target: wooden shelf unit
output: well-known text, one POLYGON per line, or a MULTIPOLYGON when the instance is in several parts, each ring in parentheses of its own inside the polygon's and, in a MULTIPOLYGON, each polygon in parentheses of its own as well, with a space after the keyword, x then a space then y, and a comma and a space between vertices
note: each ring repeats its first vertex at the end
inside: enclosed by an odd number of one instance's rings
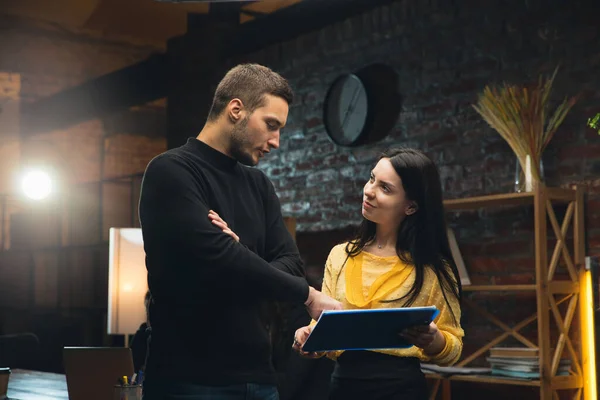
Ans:
MULTIPOLYGON (((541 185, 532 192, 526 193, 512 193, 448 200, 444 201, 446 212, 505 206, 515 206, 534 205, 535 273, 535 284, 497 285, 482 285, 464 286, 464 292, 523 291, 535 292, 537 310, 535 314, 511 327, 502 322, 495 316, 465 298, 463 303, 502 329, 504 332, 469 355, 464 355, 456 367, 465 367, 478 357, 483 356, 492 348, 511 336, 527 347, 539 348, 541 376, 539 380, 516 379, 487 375, 460 375, 444 376, 437 374, 427 374, 427 378, 436 380, 430 399, 436 398, 438 390, 442 387, 442 397, 446 400, 450 399, 450 381, 460 381, 540 387, 541 400, 559 399, 558 390, 576 389, 575 399, 581 399, 583 395, 584 368, 582 362, 588 362, 585 357, 581 357, 581 348, 575 348, 572 336, 569 336, 572 320, 577 311, 582 318, 582 307, 579 301, 580 277, 584 269, 584 190, 580 187, 574 189, 550 188, 541 185), (567 376, 557 376, 556 371, 564 349, 572 361, 572 374, 567 376), (538 340, 534 344, 519 333, 521 329, 537 320, 538 340), (557 240, 551 258, 548 257, 547 224, 549 220, 557 240), (556 269, 561 259, 567 267, 569 278, 561 280, 554 279, 556 269), (554 210, 555 203, 568 206, 561 225, 557 220, 554 210), (558 340, 554 343, 550 343, 551 313, 554 318, 559 334, 558 340), (573 232, 573 258, 566 247, 565 239, 571 226, 573 232), (557 306, 567 301, 567 310, 563 316, 557 306), (560 295, 558 301, 554 295, 560 295), (553 354, 551 348, 555 349, 553 354)), ((581 329, 576 334, 581 335, 581 329)))
MULTIPOLYGON (((431 379, 443 380, 448 379, 454 381, 460 381, 495 384, 511 385, 524 386, 541 387, 541 380, 520 379, 488 375, 455 375, 451 377, 447 377, 437 374, 427 374, 426 376, 431 379)), ((553 379, 552 386, 555 390, 568 389, 575 389, 583 387, 582 386, 581 376, 572 375, 570 376, 558 376, 553 379)))

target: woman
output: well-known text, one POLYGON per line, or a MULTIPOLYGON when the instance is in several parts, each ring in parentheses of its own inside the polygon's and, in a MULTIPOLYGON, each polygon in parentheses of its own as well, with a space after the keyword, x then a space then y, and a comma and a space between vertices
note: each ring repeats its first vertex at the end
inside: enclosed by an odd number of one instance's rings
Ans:
MULTIPOLYGON (((326 262, 322 292, 341 302, 345 309, 387 308, 435 305, 440 311, 438 318, 429 325, 411 328, 399 334, 415 346, 410 348, 370 351, 330 352, 326 355, 336 361, 330 388, 330 400, 346 399, 424 399, 428 398, 425 379, 420 369, 420 360, 450 366, 461 356, 463 331, 460 325, 461 312, 459 303, 461 292, 459 276, 451 255, 447 235, 439 174, 433 162, 421 152, 413 149, 393 149, 380 158, 364 188, 362 214, 364 218, 354 239, 347 243, 334 246, 326 262)), ((318 357, 324 354, 308 354, 301 350, 315 322, 296 331, 293 348, 305 356, 318 357)))

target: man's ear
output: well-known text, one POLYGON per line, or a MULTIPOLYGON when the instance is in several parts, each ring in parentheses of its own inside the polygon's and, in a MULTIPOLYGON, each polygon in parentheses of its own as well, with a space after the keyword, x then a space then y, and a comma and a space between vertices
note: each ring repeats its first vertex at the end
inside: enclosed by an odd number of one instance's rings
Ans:
POLYGON ((230 122, 234 123, 238 122, 244 118, 244 106, 241 100, 237 98, 233 98, 228 104, 227 109, 227 115, 230 122))

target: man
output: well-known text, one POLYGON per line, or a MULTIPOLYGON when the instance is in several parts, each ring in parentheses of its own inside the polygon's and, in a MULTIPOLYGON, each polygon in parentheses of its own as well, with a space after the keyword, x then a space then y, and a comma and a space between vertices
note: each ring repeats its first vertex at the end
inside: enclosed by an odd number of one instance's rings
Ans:
POLYGON ((252 399, 277 400, 276 380, 271 361, 271 347, 268 323, 262 316, 265 303, 278 302, 304 303, 314 319, 325 309, 340 309, 340 304, 308 286, 296 245, 284 225, 277 196, 270 181, 260 170, 253 168, 265 154, 279 147, 280 130, 285 126, 293 93, 286 80, 266 67, 247 63, 231 69, 218 85, 206 124, 197 138, 190 138, 186 144, 157 156, 149 163, 143 179, 140 202, 140 217, 145 246, 149 285, 153 300, 150 311, 152 331, 146 368, 145 399, 252 399))

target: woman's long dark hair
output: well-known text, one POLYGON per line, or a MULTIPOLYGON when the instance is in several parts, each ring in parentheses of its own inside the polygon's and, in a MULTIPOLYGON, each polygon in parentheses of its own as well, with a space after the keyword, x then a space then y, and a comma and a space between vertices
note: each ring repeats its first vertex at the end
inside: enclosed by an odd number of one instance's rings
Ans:
MULTIPOLYGON (((410 306, 421 292, 424 280, 425 268, 431 268, 437 277, 445 300, 452 313, 455 323, 459 323, 448 302, 448 295, 454 296, 460 301, 462 294, 462 288, 458 272, 451 253, 447 233, 439 172, 433 161, 420 151, 408 148, 389 149, 379 159, 388 158, 400 178, 408 200, 415 202, 417 206, 417 212, 406 216, 398 229, 396 251, 401 260, 415 265, 416 277, 411 289, 400 300, 405 299, 404 306, 410 306)), ((348 256, 358 255, 376 237, 376 224, 364 218, 354 239, 345 246, 348 256)))

